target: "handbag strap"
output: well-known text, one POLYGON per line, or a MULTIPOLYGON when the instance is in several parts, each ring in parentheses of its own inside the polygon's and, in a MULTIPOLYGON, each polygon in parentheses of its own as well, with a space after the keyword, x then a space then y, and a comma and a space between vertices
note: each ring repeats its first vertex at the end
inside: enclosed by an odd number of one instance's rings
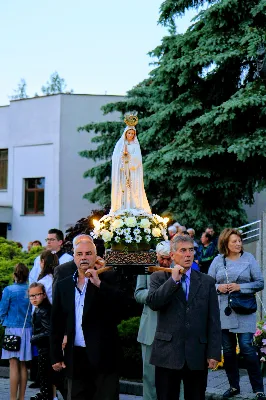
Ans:
POLYGON ((223 256, 223 261, 225 272, 227 283, 228 285, 230 283, 228 277, 227 268, 225 256, 223 256))
POLYGON ((21 338, 22 336, 23 338, 23 334, 24 332, 27 319, 30 306, 31 303, 29 302, 25 318, 23 327, 22 332, 21 338))
MULTIPOLYGON (((223 261, 225 273, 226 276, 227 284, 231 283, 229 281, 226 262, 225 256, 223 256, 223 261)), ((228 295, 228 307, 231 308, 230 303, 230 292, 228 295)))

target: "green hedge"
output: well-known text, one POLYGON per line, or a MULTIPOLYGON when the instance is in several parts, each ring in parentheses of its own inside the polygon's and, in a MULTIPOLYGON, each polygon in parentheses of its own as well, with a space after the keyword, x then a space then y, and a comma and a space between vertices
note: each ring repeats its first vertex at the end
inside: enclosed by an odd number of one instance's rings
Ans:
POLYGON ((15 242, 7 240, 1 237, 0 238, 0 291, 2 291, 4 287, 12 283, 13 281, 13 274, 15 265, 19 263, 23 263, 30 268, 33 266, 34 260, 42 251, 42 247, 32 247, 31 251, 28 254, 20 249, 15 242))
POLYGON ((120 340, 122 345, 123 357, 121 372, 122 378, 135 379, 142 380, 142 366, 141 345, 137 342, 137 338, 140 321, 140 317, 134 317, 123 321, 119 324, 118 329, 120 340))

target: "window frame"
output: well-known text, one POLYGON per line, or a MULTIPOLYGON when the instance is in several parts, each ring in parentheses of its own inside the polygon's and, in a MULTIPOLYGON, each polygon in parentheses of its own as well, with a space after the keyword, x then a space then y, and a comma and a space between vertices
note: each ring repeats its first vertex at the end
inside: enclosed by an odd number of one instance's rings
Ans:
POLYGON ((41 211, 38 210, 38 199, 39 193, 43 193, 43 198, 45 194, 45 177, 35 177, 33 178, 24 178, 24 215, 44 215, 44 203, 43 206, 43 210, 41 211), (37 180, 42 179, 44 180, 44 187, 42 188, 38 188, 36 187, 32 188, 28 188, 27 185, 29 180, 32 180, 30 179, 35 179, 35 186, 37 180), (34 211, 28 211, 27 208, 27 193, 34 193, 34 211))
POLYGON ((8 188, 8 157, 9 153, 8 148, 1 148, 0 151, 0 191, 6 191, 8 188), (2 152, 6 152, 6 160, 4 157, 2 160, 1 155, 2 152), (6 176, 4 176, 4 172, 1 176, 1 171, 5 171, 5 167, 4 169, 3 167, 4 164, 6 168, 6 176), (3 183, 3 187, 1 187, 1 180, 3 183), (4 184, 5 182, 5 186, 4 184), (3 162, 3 165, 2 164, 3 162))

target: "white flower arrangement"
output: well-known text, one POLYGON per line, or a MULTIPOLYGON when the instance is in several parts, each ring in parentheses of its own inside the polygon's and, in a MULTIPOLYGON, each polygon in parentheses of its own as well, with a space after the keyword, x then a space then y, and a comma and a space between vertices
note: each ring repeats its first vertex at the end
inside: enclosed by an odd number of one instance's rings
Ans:
POLYGON ((93 220, 95 228, 91 234, 92 238, 102 238, 105 243, 105 247, 110 247, 114 244, 128 246, 128 244, 134 244, 138 245, 141 244, 156 245, 159 241, 168 240, 167 233, 166 235, 168 218, 163 218, 155 214, 150 214, 136 210, 125 210, 117 214, 111 214, 103 216, 99 221, 93 220))

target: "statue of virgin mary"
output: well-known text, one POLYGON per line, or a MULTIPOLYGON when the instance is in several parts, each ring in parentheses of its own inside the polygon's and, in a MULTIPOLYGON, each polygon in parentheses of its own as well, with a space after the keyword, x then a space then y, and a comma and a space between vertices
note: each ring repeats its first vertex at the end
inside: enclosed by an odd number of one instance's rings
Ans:
POLYGON ((121 137, 116 144, 112 156, 112 176, 111 213, 119 214, 120 211, 133 209, 151 214, 151 210, 145 192, 143 178, 143 171, 141 150, 137 136, 135 126, 138 121, 137 117, 134 115, 125 116, 125 121, 127 125, 121 137))

